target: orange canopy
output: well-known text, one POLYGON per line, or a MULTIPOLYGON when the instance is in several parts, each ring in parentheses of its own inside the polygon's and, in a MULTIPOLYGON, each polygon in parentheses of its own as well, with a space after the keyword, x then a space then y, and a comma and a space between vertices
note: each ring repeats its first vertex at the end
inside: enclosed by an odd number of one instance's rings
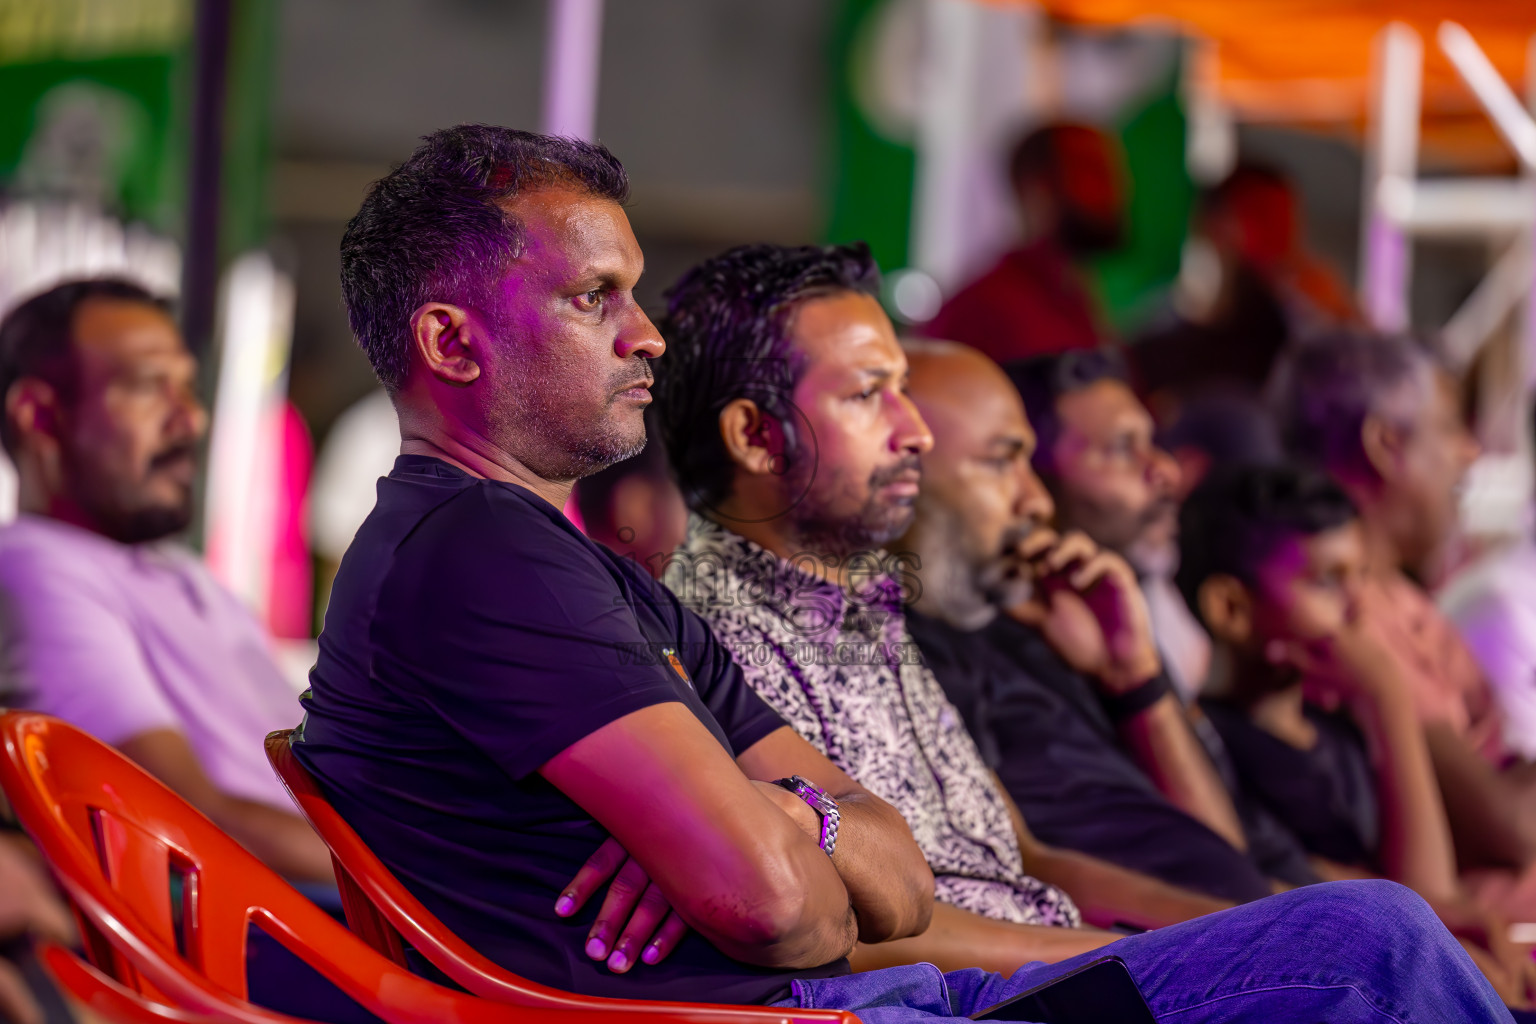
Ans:
POLYGON ((1528 0, 1178 0, 1043 0, 1043 7, 1064 22, 1095 25, 1161 22, 1214 42, 1219 87, 1224 96, 1248 119, 1358 122, 1367 110, 1374 39, 1387 23, 1400 20, 1416 29, 1423 40, 1425 57, 1424 110, 1434 134, 1445 141, 1468 129, 1487 135, 1480 109, 1439 49, 1434 33, 1442 20, 1453 19, 1466 27, 1517 92, 1524 92, 1527 51, 1536 28, 1536 3, 1528 0))

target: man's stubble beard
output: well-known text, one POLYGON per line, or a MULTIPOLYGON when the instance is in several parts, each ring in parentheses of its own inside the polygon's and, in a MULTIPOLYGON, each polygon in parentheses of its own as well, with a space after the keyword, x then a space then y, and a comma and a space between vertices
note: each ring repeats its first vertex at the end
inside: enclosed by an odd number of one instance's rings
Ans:
POLYGON ((920 526, 907 536, 922 538, 921 551, 914 552, 920 559, 924 604, 952 624, 968 628, 977 627, 993 617, 995 607, 1002 603, 998 586, 1004 575, 1001 557, 978 555, 966 541, 964 525, 953 509, 935 500, 920 499, 917 508, 920 526))
POLYGON ((116 481, 71 443, 62 448, 62 467, 66 491, 70 500, 86 514, 104 536, 124 544, 138 544, 159 541, 183 532, 190 526, 193 516, 193 492, 189 487, 182 501, 174 505, 145 505, 135 501, 135 489, 116 481))
POLYGON ((1058 243, 1074 258, 1084 259, 1118 250, 1125 244, 1126 232, 1122 219, 1092 216, 1070 208, 1062 213, 1062 219, 1057 228, 1058 243))
POLYGON ((545 374, 526 374, 516 388, 509 382, 499 383, 488 421, 491 436, 539 477, 551 480, 573 480, 588 476, 641 453, 648 439, 637 414, 637 429, 629 433, 613 420, 616 397, 610 393, 596 416, 572 407, 566 396, 583 393, 575 385, 581 377, 572 371, 563 369, 545 374))
POLYGON ((914 504, 883 504, 878 497, 882 477, 905 470, 911 463, 906 461, 889 470, 877 471, 866 484, 867 496, 856 514, 840 517, 828 510, 843 489, 839 480, 826 481, 824 489, 815 486, 815 466, 802 456, 791 460, 788 471, 784 474, 782 492, 787 502, 793 502, 785 514, 789 521, 790 540, 803 550, 821 555, 842 558, 861 553, 879 550, 906 532, 911 525, 916 512, 914 504), (835 492, 830 499, 822 496, 829 491, 835 492))

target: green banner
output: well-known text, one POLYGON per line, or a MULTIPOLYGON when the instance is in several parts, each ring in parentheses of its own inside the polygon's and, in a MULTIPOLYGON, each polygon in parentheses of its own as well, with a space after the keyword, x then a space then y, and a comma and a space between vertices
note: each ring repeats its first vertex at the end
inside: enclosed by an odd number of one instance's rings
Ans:
POLYGON ((833 243, 866 240, 882 270, 888 272, 907 266, 915 161, 910 124, 901 116, 903 68, 890 68, 892 46, 886 44, 891 33, 901 28, 892 24, 896 5, 887 0, 842 0, 838 7, 832 36, 831 63, 832 136, 828 148, 829 160, 826 241, 833 243))
MULTIPOLYGON (((183 230, 195 8, 194 0, 0 0, 0 173, 7 195, 79 201, 179 238, 183 230)), ((223 250, 227 255, 261 243, 265 236, 270 94, 276 13, 274 0, 232 0, 223 167, 223 250)))
MULTIPOLYGON (((884 272, 908 266, 915 165, 912 124, 916 116, 918 68, 922 53, 920 5, 903 0, 841 0, 836 13, 831 50, 831 137, 828 144, 826 241, 866 240, 884 272)), ((1133 187, 1129 196, 1127 246, 1093 266, 1095 283, 1110 319, 1122 329, 1131 328, 1176 276, 1194 192, 1184 164, 1185 120, 1178 91, 1179 77, 1177 67, 1151 91, 1124 110, 1109 128, 1121 138, 1133 187)))

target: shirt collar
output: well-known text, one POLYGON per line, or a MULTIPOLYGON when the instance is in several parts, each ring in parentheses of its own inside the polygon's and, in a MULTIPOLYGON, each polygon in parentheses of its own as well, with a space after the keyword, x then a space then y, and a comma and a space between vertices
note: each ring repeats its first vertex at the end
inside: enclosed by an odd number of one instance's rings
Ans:
POLYGON ((687 602, 759 605, 775 613, 791 632, 808 639, 827 633, 884 624, 902 612, 901 588, 888 572, 889 556, 879 549, 856 556, 864 563, 854 570, 847 589, 806 570, 806 558, 784 559, 712 520, 691 512, 686 538, 674 559, 679 562, 681 585, 694 592, 682 595, 687 602))

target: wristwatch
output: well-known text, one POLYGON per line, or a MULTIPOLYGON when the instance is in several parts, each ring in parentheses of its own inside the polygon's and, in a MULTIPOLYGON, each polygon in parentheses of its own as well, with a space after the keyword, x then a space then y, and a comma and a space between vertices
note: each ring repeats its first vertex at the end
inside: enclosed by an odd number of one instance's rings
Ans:
POLYGON ((829 857, 833 855, 836 844, 840 819, 840 812, 836 801, 821 788, 803 777, 797 775, 777 780, 773 783, 795 794, 821 816, 821 830, 818 845, 829 857))

